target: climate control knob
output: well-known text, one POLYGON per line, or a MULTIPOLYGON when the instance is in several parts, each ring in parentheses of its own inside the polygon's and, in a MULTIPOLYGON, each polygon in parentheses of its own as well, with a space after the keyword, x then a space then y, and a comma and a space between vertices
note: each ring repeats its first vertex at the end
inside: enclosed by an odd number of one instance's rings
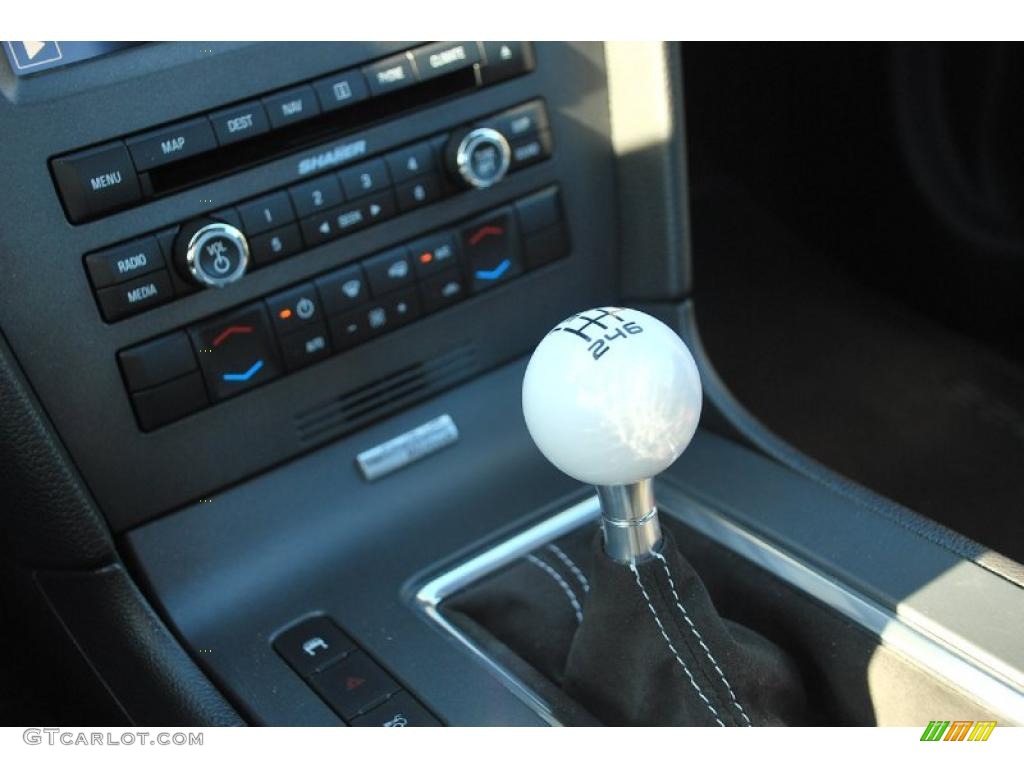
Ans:
POLYGON ((494 128, 478 127, 454 135, 447 145, 445 159, 450 173, 455 181, 468 187, 481 189, 489 187, 500 181, 508 171, 511 159, 511 148, 505 136, 494 128))
POLYGON ((175 240, 175 260, 177 268, 184 279, 202 286, 221 288, 238 281, 246 272, 250 257, 249 247, 244 234, 237 228, 227 223, 210 219, 202 219, 184 225, 175 240))

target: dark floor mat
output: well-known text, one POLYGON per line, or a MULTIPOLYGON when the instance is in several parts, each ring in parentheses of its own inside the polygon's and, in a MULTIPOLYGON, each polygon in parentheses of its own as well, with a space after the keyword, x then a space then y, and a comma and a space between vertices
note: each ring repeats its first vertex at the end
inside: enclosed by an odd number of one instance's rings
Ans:
POLYGON ((739 400, 777 434, 830 468, 1015 560, 1024 561, 1024 367, 971 339, 904 308, 893 299, 861 284, 825 255, 813 252, 741 193, 725 184, 704 184, 692 197, 695 262, 695 304, 701 335, 713 364, 739 400))

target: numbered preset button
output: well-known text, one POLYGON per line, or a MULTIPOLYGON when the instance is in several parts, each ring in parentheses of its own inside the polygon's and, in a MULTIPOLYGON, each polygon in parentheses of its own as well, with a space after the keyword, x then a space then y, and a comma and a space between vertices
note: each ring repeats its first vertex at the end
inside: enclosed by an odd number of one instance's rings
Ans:
POLYGON ((277 228, 294 221, 295 217, 289 197, 283 190, 240 204, 237 208, 242 221, 242 226, 247 235, 253 235, 277 228))

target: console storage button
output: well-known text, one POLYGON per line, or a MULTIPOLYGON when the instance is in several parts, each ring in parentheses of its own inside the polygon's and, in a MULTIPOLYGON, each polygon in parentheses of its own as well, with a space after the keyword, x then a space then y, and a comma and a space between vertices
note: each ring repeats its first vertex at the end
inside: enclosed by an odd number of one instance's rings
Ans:
POLYGON ((182 376, 197 369, 195 354, 187 336, 182 330, 121 351, 117 354, 129 390, 134 392, 152 387, 182 376))
POLYGON ((165 424, 176 421, 209 405, 201 374, 197 371, 166 383, 133 394, 132 399, 137 419, 142 430, 147 432, 165 424))
POLYGON ((356 649, 356 645, 326 616, 317 616, 305 620, 280 634, 274 641, 274 648, 300 676, 306 677, 340 659, 356 649))
POLYGON ((364 715, 354 718, 349 724, 355 727, 420 727, 441 726, 440 722, 406 691, 400 691, 387 700, 364 715))

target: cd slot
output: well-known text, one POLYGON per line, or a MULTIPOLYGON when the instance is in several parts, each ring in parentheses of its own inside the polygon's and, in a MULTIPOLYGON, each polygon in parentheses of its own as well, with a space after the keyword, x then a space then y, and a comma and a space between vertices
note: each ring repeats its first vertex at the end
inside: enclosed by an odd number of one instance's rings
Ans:
POLYGON ((339 111, 325 113, 308 120, 257 137, 168 164, 139 175, 144 197, 155 199, 229 175, 305 148, 317 145, 353 131, 370 127, 380 122, 398 117, 403 114, 473 90, 478 86, 473 69, 464 69, 391 94, 386 98, 368 100, 339 111))

